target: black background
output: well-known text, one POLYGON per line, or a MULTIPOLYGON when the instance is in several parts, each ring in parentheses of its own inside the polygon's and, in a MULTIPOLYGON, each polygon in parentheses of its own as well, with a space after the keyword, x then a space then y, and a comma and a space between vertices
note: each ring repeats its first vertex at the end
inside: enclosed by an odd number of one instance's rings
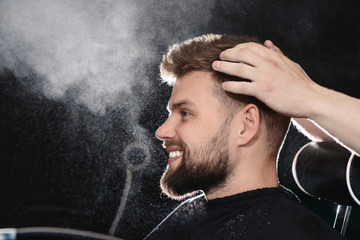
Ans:
MULTIPOLYGON (((167 3, 154 1, 138 2, 138 7, 153 20, 151 28, 154 33, 148 40, 151 45, 152 61, 142 63, 148 75, 152 86, 145 92, 134 84, 132 93, 142 105, 138 122, 129 122, 127 116, 132 106, 110 107, 104 115, 96 115, 70 98, 65 101, 51 100, 33 89, 38 84, 36 74, 18 78, 14 76, 14 69, 4 68, 0 77, 0 138, 0 227, 51 226, 72 228, 107 233, 118 209, 125 185, 127 172, 122 153, 128 144, 138 140, 132 133, 138 125, 147 130, 145 143, 149 146, 151 160, 143 170, 132 170, 132 182, 125 209, 115 234, 126 239, 141 239, 178 204, 161 196, 158 183, 168 157, 154 136, 156 130, 167 117, 166 105, 171 90, 158 82, 158 67, 162 53, 166 52, 168 45, 205 33, 220 33, 258 36, 260 40, 271 39, 292 59, 300 64, 314 81, 324 86, 359 98, 360 64, 360 10, 354 2, 337 0, 291 1, 243 1, 223 0, 213 1, 209 21, 194 22, 192 16, 203 9, 196 9, 196 4, 185 1, 183 10, 178 14, 171 1, 167 3), (165 19, 160 12, 168 12, 165 19)), ((298 193, 304 204, 332 223, 335 217, 336 205, 325 201, 312 199, 299 192, 291 178, 290 163, 295 154, 308 140, 291 127, 280 157, 280 182, 298 193)), ((360 235, 360 213, 357 206, 351 216, 347 235, 348 239, 357 239, 360 235)), ((144 153, 134 151, 129 157, 135 167, 143 161, 144 153)), ((147 26, 140 17, 137 33, 141 36, 147 26)))

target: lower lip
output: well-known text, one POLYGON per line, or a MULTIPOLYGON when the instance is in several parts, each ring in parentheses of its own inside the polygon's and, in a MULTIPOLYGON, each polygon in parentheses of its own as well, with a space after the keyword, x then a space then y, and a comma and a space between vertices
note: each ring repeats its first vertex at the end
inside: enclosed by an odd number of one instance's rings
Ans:
POLYGON ((169 166, 171 164, 182 157, 183 156, 176 156, 178 157, 170 158, 169 157, 168 161, 169 166))

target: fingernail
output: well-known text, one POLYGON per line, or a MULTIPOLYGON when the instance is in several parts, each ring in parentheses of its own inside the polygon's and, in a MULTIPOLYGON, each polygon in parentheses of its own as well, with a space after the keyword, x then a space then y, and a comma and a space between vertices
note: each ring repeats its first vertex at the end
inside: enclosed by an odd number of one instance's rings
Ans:
POLYGON ((222 82, 222 87, 226 90, 227 90, 228 84, 229 83, 225 82, 223 84, 222 82))
POLYGON ((218 69, 219 68, 219 64, 221 64, 217 61, 216 61, 214 62, 213 63, 213 67, 214 69, 218 69))

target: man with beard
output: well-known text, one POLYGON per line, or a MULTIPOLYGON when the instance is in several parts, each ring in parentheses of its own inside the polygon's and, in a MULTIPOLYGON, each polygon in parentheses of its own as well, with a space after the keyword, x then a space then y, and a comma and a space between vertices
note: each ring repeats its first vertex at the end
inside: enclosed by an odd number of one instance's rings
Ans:
POLYGON ((297 196, 278 184, 276 169, 276 161, 289 125, 290 118, 277 113, 253 97, 226 92, 221 88, 224 81, 247 81, 242 79, 214 71, 212 67, 213 62, 218 60, 221 52, 242 43, 249 42, 259 43, 257 39, 246 37, 232 37, 210 34, 188 40, 181 44, 172 46, 164 57, 160 68, 162 79, 173 87, 168 106, 170 114, 167 120, 156 132, 156 136, 164 142, 164 146, 169 154, 168 166, 161 180, 161 187, 164 194, 173 199, 181 200, 192 195, 198 190, 202 190, 207 198, 205 203, 192 205, 197 213, 190 216, 183 215, 183 210, 179 209, 166 218, 146 239, 343 239, 329 224, 298 203, 297 196))

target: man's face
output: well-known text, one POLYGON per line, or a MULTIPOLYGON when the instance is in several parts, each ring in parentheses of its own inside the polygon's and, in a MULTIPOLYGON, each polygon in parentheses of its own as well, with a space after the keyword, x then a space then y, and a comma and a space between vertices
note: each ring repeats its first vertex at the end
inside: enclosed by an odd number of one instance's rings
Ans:
POLYGON ((180 78, 175 82, 169 104, 169 109, 170 115, 164 124, 157 131, 155 136, 164 141, 164 145, 169 153, 168 166, 161 180, 161 185, 163 192, 172 198, 179 199, 196 190, 202 190, 207 193, 220 187, 225 181, 229 173, 230 166, 228 145, 229 121, 226 116, 217 97, 214 96, 213 91, 215 84, 210 72, 200 71, 193 71, 180 78))

